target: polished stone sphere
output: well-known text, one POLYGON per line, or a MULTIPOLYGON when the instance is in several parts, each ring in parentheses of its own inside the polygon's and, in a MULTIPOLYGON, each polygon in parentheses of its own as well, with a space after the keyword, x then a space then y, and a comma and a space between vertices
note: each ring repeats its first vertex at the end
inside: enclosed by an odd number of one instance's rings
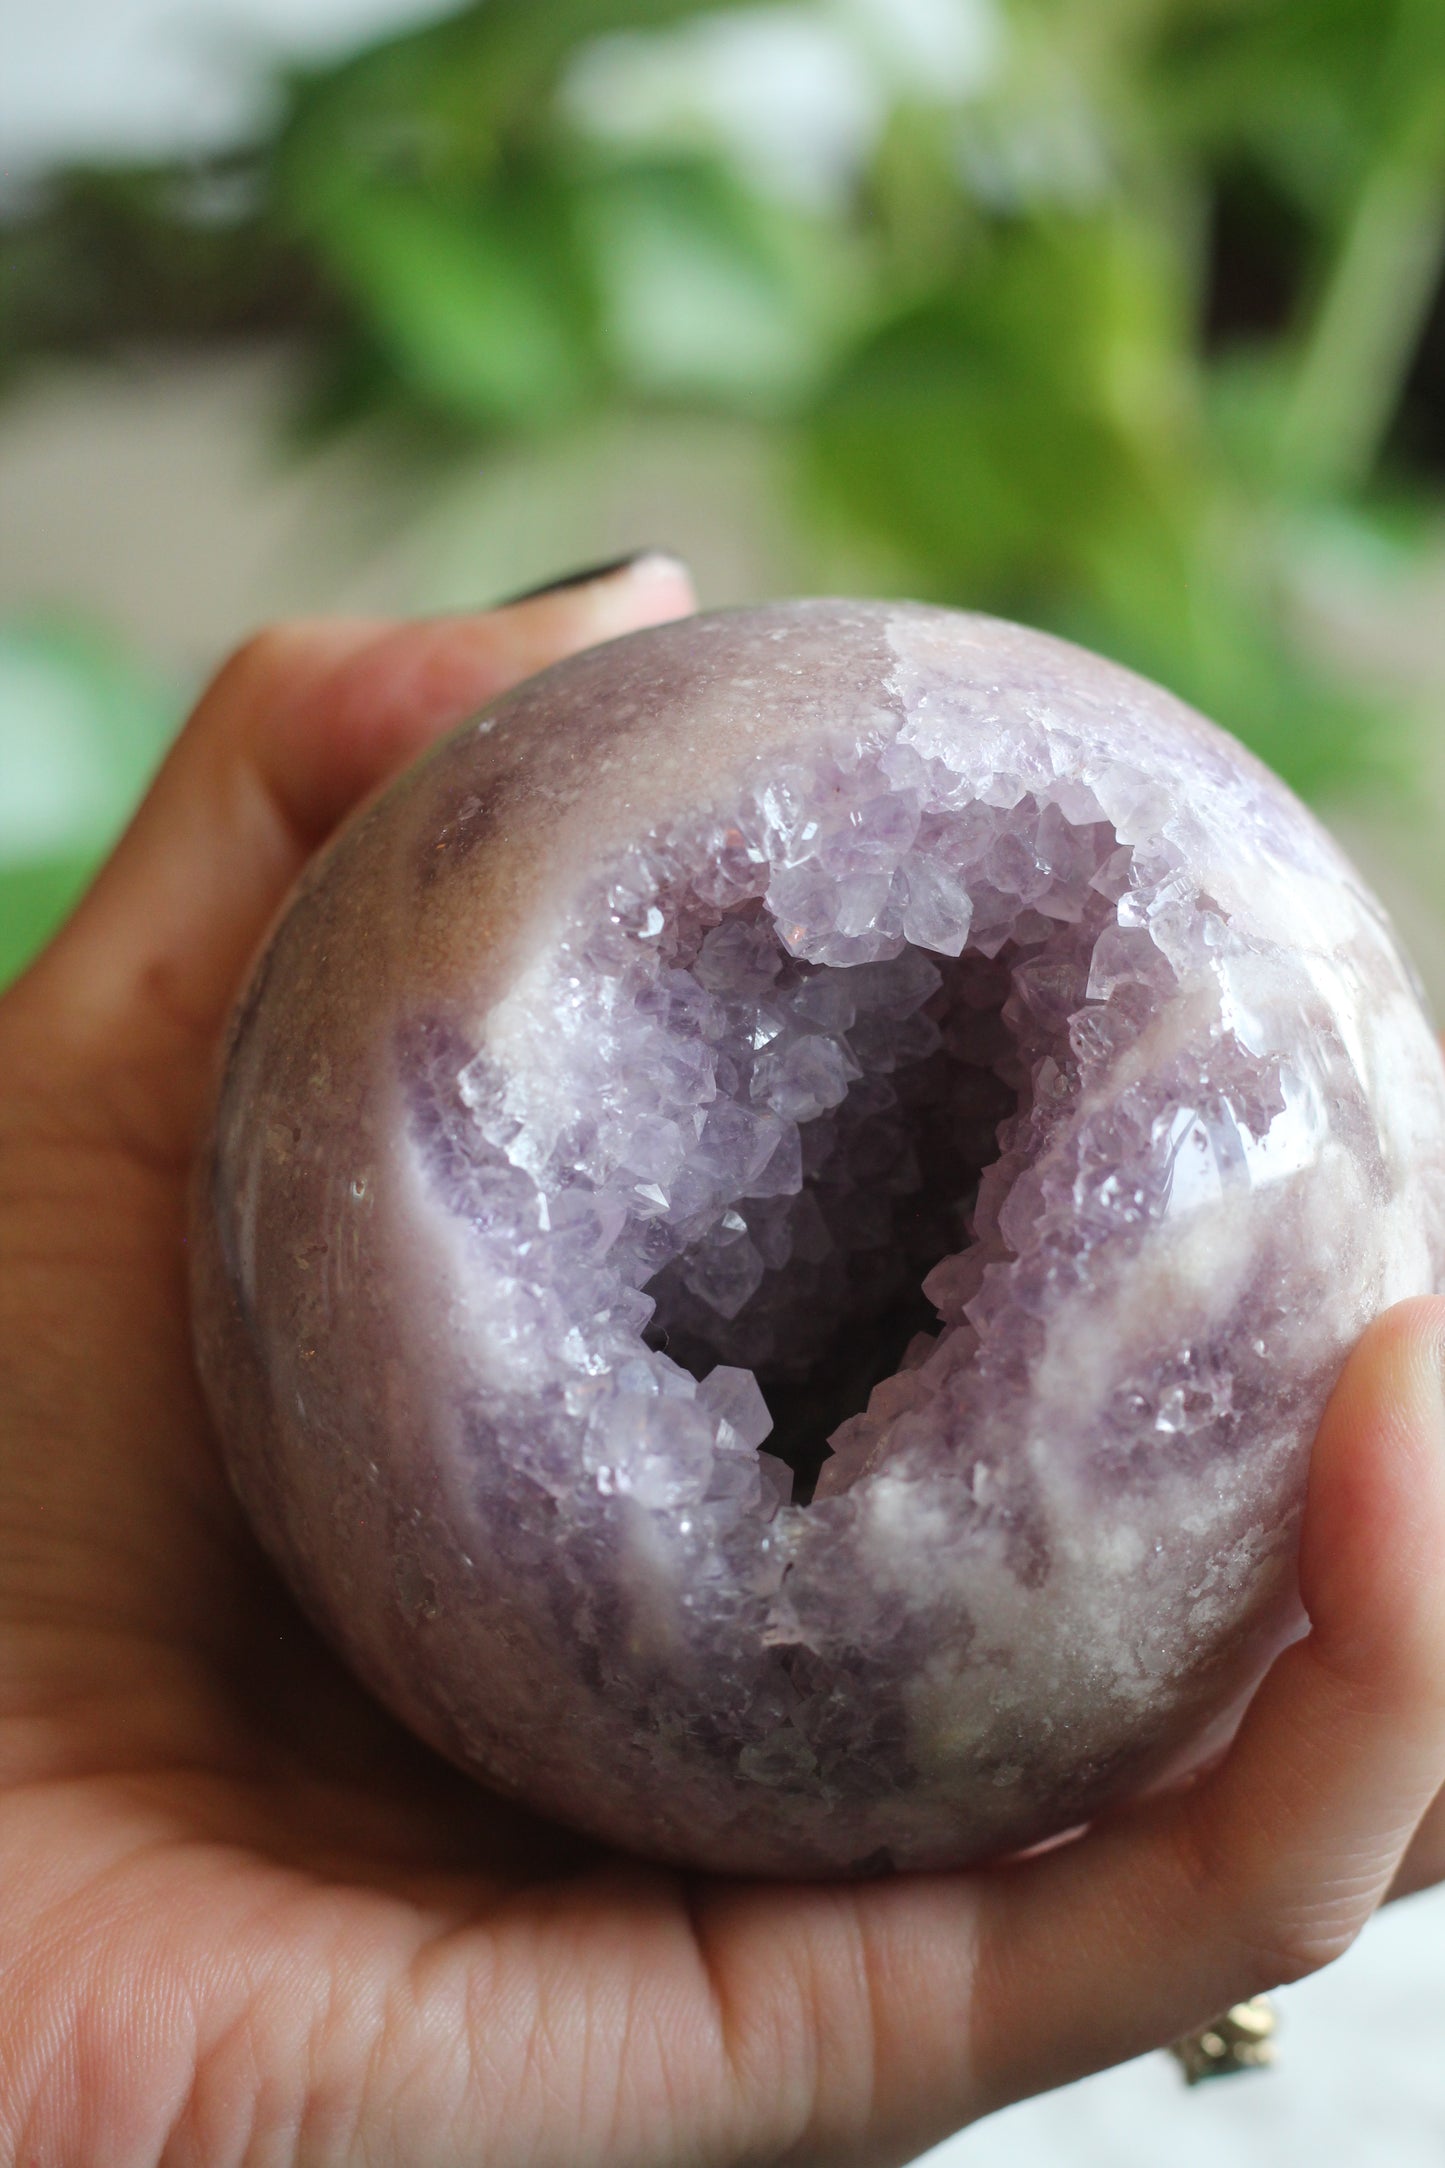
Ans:
POLYGON ((1042 1841, 1206 1754, 1299 1617, 1294 1561, 1310 1438, 1345 1353, 1378 1310, 1445 1279, 1445 1071, 1411 975, 1379 905, 1312 816, 1240 746, 1155 686, 1060 641, 986 618, 909 605, 817 601, 712 615, 632 635, 558 665, 471 721, 355 818, 304 877, 236 1013, 197 1210, 194 1296, 199 1361, 232 1478, 262 1540, 319 1626, 404 1722, 488 1785, 640 1854, 719 1870, 819 1875, 954 1865, 1042 1841))

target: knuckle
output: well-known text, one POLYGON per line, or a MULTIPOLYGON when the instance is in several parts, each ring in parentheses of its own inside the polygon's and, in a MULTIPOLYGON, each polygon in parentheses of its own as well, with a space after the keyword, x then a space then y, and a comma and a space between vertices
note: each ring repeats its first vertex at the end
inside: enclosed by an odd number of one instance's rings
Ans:
POLYGON ((1342 1956, 1355 1943, 1365 1918, 1339 1912, 1283 1909, 1274 1918, 1257 1923, 1246 1944, 1250 1976, 1258 1980, 1258 1991, 1294 1983, 1328 1967, 1342 1956))
POLYGON ((233 651, 218 671, 210 689, 211 698, 241 697, 250 699, 274 685, 290 681, 298 663, 312 651, 321 631, 313 618, 279 619, 256 630, 233 651))
POLYGON ((1227 1833, 1196 1817, 1184 1817, 1174 1833, 1174 1851, 1185 1894, 1184 1914, 1236 1952, 1241 1991, 1250 1994, 1298 1981, 1333 1963, 1354 1943, 1378 1898, 1378 1876, 1367 1870, 1345 1882, 1318 1869, 1301 1888, 1297 1879, 1283 1880, 1279 1861, 1264 1860, 1250 1873, 1233 1853, 1227 1833))

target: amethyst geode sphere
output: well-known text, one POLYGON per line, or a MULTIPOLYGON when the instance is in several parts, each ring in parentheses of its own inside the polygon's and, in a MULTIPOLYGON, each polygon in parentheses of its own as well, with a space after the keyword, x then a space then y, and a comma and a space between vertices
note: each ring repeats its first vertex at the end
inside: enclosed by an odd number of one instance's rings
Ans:
POLYGON ((416 1731, 493 1786, 639 1853, 716 1869, 809 1874, 957 1864, 1059 1832, 1197 1755, 1299 1620, 1293 1562, 1309 1444, 1328 1389, 1362 1326, 1391 1300, 1441 1286, 1445 1247, 1445 1073, 1411 978, 1379 907, 1311 816, 1239 746, 1157 688, 1051 637, 929 607, 824 602, 724 613, 634 635, 561 664, 498 702, 372 803, 310 871, 271 942, 235 1022, 195 1238, 200 1361, 235 1483, 268 1550, 354 1668, 416 1731))

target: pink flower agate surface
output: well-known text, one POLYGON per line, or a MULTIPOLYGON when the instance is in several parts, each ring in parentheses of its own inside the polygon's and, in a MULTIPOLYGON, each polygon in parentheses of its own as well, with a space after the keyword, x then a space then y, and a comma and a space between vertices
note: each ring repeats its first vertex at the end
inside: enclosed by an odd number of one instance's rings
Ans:
POLYGON ((959 1864, 1065 1830, 1197 1755, 1299 1620, 1293 1561, 1309 1444, 1326 1394, 1357 1333, 1388 1302, 1441 1286, 1445 1223, 1445 1072, 1412 980, 1380 908, 1312 817, 1238 745, 1154 686, 1066 644, 1001 622, 917 606, 822 601, 719 614, 628 637, 545 672, 460 731, 355 820, 303 881, 237 1012, 195 1239, 200 1362, 235 1484, 263 1540, 320 1626, 404 1721, 485 1782, 638 1853, 733 1872, 826 1874, 959 1864))

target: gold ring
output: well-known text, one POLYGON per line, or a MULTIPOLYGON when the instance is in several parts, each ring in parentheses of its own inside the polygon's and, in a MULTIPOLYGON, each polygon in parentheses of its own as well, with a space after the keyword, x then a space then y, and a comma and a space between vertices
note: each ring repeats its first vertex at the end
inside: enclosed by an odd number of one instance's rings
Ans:
POLYGON ((1276 2060, 1276 2016, 1267 1996, 1261 1995, 1235 2005, 1207 2025, 1176 2040, 1168 2050, 1178 2062, 1190 2087, 1214 2078, 1272 2066, 1276 2060))

